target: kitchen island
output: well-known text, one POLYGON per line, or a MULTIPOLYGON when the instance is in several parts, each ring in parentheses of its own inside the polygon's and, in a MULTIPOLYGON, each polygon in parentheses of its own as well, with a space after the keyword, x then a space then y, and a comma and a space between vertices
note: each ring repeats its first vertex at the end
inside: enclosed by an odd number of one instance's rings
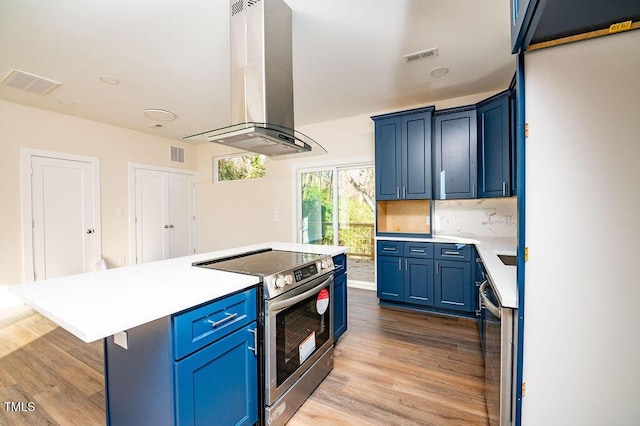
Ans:
POLYGON ((224 424, 252 424, 258 419, 258 386, 257 337, 260 320, 256 313, 259 303, 256 297, 259 277, 192 267, 192 263, 268 248, 279 250, 305 252, 335 256, 345 252, 347 248, 284 243, 266 243, 123 268, 21 285, 14 290, 26 303, 85 342, 105 339, 105 377, 108 424, 194 424, 203 415, 214 416, 224 424), (206 386, 208 400, 203 404, 188 390, 206 386), (228 312, 235 315, 227 321, 228 312), (208 328, 200 330, 204 321, 208 328))

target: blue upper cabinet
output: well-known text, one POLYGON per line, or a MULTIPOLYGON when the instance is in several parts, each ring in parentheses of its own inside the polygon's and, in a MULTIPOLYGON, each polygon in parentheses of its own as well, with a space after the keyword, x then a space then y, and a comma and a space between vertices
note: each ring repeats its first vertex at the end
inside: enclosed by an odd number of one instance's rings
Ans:
MULTIPOLYGON (((527 30, 529 26, 533 12, 540 0, 511 0, 511 37, 512 53, 517 53, 521 46, 527 30)), ((546 2, 546 0, 541 1, 546 2)))
POLYGON ((508 92, 504 92, 479 104, 477 108, 478 146, 478 198, 485 198, 506 197, 511 195, 510 144, 510 101, 508 92))
POLYGON ((376 200, 431 199, 431 122, 433 107, 372 117, 375 123, 375 141, 376 200))
POLYGON ((630 21, 635 22, 640 19, 640 2, 632 0, 587 1, 581 0, 511 0, 511 31, 512 53, 534 49, 602 35, 600 31, 605 30, 605 34, 618 32, 628 27, 624 25, 615 25, 630 21), (569 36, 581 35, 580 37, 569 39, 569 36))
POLYGON ((402 173, 401 156, 402 151, 401 140, 401 118, 397 116, 382 118, 378 120, 374 118, 375 122, 375 188, 377 200, 394 200, 399 199, 402 182, 401 173, 402 173))
POLYGON ((434 199, 463 199, 476 198, 477 162, 477 123, 475 107, 467 107, 435 112, 434 121, 434 199))

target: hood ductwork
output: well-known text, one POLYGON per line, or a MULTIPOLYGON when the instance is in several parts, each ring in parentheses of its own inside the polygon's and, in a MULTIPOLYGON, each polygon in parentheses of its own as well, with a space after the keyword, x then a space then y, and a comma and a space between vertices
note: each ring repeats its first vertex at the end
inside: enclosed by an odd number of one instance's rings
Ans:
POLYGON ((292 63, 292 12, 283 0, 230 0, 231 70, 231 116, 233 125, 201 133, 184 138, 204 138, 209 141, 274 157, 285 158, 295 156, 327 153, 321 146, 305 135, 294 130, 294 109, 292 63))

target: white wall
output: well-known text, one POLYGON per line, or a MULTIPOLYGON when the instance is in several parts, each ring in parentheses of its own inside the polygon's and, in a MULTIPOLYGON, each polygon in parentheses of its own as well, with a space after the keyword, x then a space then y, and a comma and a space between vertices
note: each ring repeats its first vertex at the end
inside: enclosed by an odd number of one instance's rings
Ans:
POLYGON ((128 161, 161 166, 196 170, 195 147, 189 144, 74 117, 7 102, 0 100, 0 168, 2 175, 0 182, 0 197, 2 204, 0 211, 0 222, 2 226, 0 241, 0 284, 13 284, 23 282, 23 258, 20 148, 28 148, 99 157, 101 172, 101 198, 102 244, 103 254, 110 266, 119 266, 118 260, 123 256, 129 264, 128 181, 128 161), (170 145, 185 147, 185 164, 170 163, 170 145), (117 215, 117 208, 124 208, 124 215, 117 215))
MULTIPOLYGON (((267 177, 261 181, 212 183, 212 157, 237 152, 216 143, 197 146, 198 194, 198 215, 202 220, 198 220, 198 252, 202 252, 267 241, 296 241, 295 229, 296 211, 296 169, 317 166, 367 161, 374 162, 374 126, 370 116, 391 111, 373 111, 369 114, 303 126, 297 129, 321 144, 329 154, 285 160, 267 160, 267 177), (280 222, 273 222, 273 207, 280 208, 280 222)), ((464 97, 434 102, 425 105, 434 105, 439 109, 472 104, 496 93, 490 92, 464 97)), ((404 109, 414 108, 419 106, 408 106, 404 109)))
POLYGON ((639 216, 640 204, 640 30, 538 51, 526 54, 526 120, 529 124, 529 136, 526 142, 526 244, 529 248, 529 260, 526 265, 524 380, 527 385, 523 405, 523 425, 637 425, 640 417, 640 333, 638 329, 640 234, 639 216))

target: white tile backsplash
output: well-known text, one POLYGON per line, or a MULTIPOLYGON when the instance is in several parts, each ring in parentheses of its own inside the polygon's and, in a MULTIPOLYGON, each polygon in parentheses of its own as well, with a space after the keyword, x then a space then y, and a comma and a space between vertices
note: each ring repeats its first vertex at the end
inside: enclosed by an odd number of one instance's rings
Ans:
POLYGON ((465 237, 482 236, 516 237, 517 231, 517 200, 514 196, 510 198, 499 198, 464 200, 435 200, 435 211, 433 224, 434 228, 433 235, 448 235, 465 237))

